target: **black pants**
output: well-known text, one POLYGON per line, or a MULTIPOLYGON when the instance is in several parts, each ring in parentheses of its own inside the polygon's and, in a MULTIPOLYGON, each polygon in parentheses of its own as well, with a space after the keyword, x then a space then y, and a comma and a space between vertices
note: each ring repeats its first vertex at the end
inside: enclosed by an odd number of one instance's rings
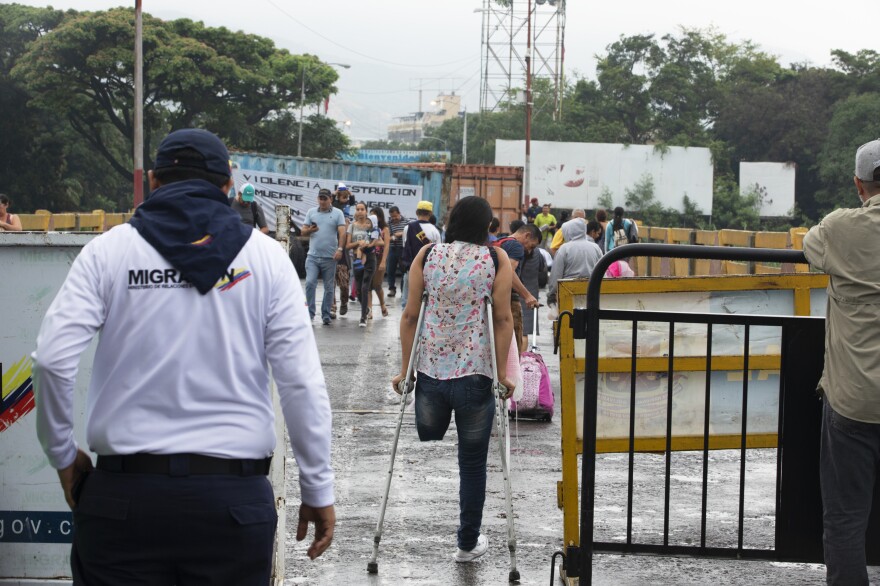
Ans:
POLYGON ((363 268, 359 269, 355 269, 354 274, 357 294, 361 307, 361 319, 365 320, 369 310, 369 298, 372 287, 372 279, 377 266, 375 253, 365 253, 363 259, 363 268))
POLYGON ((827 585, 836 586, 867 586, 869 582, 866 564, 866 535, 880 459, 880 425, 852 420, 834 411, 826 399, 824 403, 820 458, 820 480, 822 493, 824 530, 823 538, 827 585))
POLYGON ((389 291, 396 291, 396 275, 400 259, 403 251, 403 247, 390 246, 388 257, 387 256, 386 277, 389 291))
POLYGON ((273 547, 277 518, 271 486, 266 476, 246 476, 212 475, 177 477, 154 474, 115 473, 96 470, 83 483, 74 513, 74 536, 71 560, 74 585, 168 585, 185 586, 189 584, 268 585, 271 579, 273 547))

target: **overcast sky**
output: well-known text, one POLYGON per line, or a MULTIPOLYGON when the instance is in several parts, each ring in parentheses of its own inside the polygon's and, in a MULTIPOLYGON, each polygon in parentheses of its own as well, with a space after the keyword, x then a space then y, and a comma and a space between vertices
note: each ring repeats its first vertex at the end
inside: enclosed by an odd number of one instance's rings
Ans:
MULTIPOLYGON (((360 139, 384 138, 385 126, 394 118, 419 110, 419 87, 423 87, 422 108, 440 91, 459 93, 471 113, 479 108, 481 31, 481 0, 286 0, 187 0, 143 0, 144 11, 163 19, 185 17, 268 37, 293 53, 313 53, 326 62, 349 63, 351 69, 340 69, 339 93, 331 99, 329 115, 340 121, 348 120, 350 136, 360 139)), ((572 0, 567 3, 565 71, 591 78, 595 77, 595 56, 622 35, 655 33, 658 37, 684 27, 715 28, 733 41, 751 40, 766 51, 779 57, 782 63, 807 62, 821 66, 831 64, 830 50, 840 48, 851 52, 876 46, 866 28, 853 24, 870 4, 865 0, 838 0, 822 10, 776 1, 741 0, 737 2, 629 0, 616 2, 572 0)), ((121 5, 110 0, 53 1, 55 9, 99 10, 121 5)), ((46 6, 46 2, 18 1, 27 5, 46 6)))

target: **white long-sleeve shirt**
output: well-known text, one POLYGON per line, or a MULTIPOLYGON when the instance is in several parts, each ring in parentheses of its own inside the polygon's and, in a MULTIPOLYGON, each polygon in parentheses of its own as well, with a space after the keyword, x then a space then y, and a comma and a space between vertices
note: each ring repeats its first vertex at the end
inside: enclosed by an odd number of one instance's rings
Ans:
POLYGON ((221 458, 267 458, 275 448, 274 417, 267 366, 271 366, 299 470, 302 502, 315 508, 332 504, 334 475, 330 463, 331 411, 317 349, 302 290, 289 259, 275 242, 255 231, 230 266, 230 272, 207 295, 200 295, 133 227, 124 224, 94 239, 82 249, 43 321, 33 356, 38 436, 52 466, 61 469, 73 463, 78 448, 73 435, 73 396, 79 358, 98 330, 100 334, 88 391, 86 436, 90 449, 99 455, 196 453, 221 458))

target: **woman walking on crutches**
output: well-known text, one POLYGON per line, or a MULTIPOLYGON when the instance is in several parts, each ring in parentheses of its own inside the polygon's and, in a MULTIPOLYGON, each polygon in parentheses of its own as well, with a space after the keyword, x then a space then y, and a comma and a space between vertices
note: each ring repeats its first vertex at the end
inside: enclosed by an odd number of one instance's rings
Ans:
POLYGON ((416 255, 409 272, 409 299, 422 299, 423 290, 428 295, 421 330, 416 332, 420 305, 408 303, 401 318, 400 331, 402 353, 401 372, 392 379, 393 389, 403 380, 417 334, 415 413, 417 430, 421 441, 442 440, 454 413, 458 437, 460 523, 457 534, 457 550, 453 556, 456 562, 471 562, 488 550, 488 539, 480 532, 485 498, 487 456, 496 406, 496 398, 493 391, 493 366, 497 366, 499 381, 511 394, 514 386, 504 375, 513 326, 510 305, 512 270, 507 254, 499 248, 491 249, 487 246, 492 210, 486 201, 477 197, 468 197, 459 201, 450 212, 446 244, 427 245, 416 255), (490 325, 486 297, 494 299, 494 323, 490 325), (490 338, 495 340, 495 349, 490 347, 490 338), (493 356, 497 356, 498 363, 493 365, 493 356))

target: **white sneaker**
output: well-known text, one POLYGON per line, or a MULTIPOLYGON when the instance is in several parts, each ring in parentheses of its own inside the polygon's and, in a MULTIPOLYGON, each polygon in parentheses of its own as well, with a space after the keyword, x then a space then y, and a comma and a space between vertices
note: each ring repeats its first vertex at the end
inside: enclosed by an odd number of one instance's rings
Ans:
POLYGON ((465 551, 461 549, 457 550, 453 557, 455 561, 461 563, 473 561, 486 553, 488 549, 488 539, 484 534, 479 534, 476 546, 471 551, 465 551))

